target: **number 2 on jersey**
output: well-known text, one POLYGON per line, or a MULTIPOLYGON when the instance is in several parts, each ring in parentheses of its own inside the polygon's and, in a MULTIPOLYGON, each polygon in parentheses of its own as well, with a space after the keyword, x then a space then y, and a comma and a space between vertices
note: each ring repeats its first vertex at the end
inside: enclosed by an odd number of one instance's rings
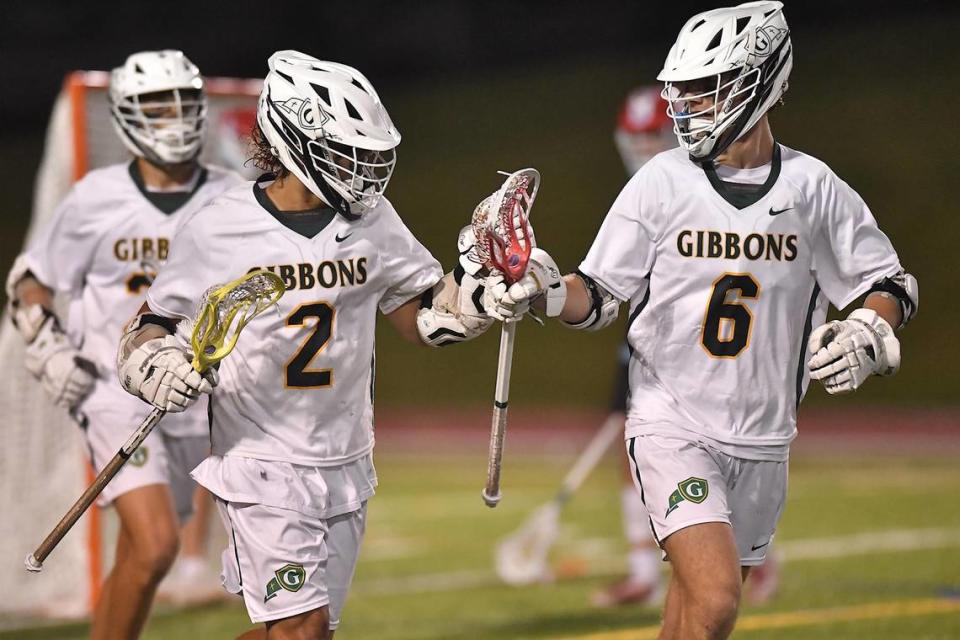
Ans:
POLYGON ((316 319, 313 331, 293 357, 288 361, 285 371, 285 386, 289 388, 322 388, 332 386, 332 369, 309 370, 307 368, 316 355, 325 347, 332 334, 335 311, 332 306, 324 302, 314 302, 300 305, 286 318, 286 326, 304 326, 310 318, 316 319))
POLYGON ((748 307, 738 300, 759 298, 760 286, 750 274, 740 274, 724 273, 714 284, 704 320, 701 341, 704 348, 714 357, 735 358, 749 345, 753 316, 748 307), (737 291, 732 300, 728 300, 731 291, 737 291))

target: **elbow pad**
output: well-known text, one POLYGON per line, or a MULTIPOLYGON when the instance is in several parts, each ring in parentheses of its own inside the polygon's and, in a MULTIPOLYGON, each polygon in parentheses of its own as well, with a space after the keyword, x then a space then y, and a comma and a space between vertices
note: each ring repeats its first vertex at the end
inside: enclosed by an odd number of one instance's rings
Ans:
POLYGON ((899 329, 905 326, 917 313, 919 302, 918 282, 913 275, 901 270, 892 276, 884 278, 873 285, 868 293, 875 293, 898 302, 901 312, 901 323, 894 329, 899 329))
POLYGON ((575 275, 583 281, 591 298, 591 308, 586 318, 578 323, 563 322, 569 328, 590 331, 596 331, 608 326, 616 321, 619 312, 620 302, 593 279, 587 275, 578 270, 575 275))

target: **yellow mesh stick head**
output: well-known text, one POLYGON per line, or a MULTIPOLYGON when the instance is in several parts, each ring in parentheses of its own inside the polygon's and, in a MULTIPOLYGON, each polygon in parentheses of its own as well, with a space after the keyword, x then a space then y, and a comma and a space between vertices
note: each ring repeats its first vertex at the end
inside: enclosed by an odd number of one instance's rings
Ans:
POLYGON ((271 271, 257 270, 227 284, 211 288, 204 294, 193 329, 191 339, 194 355, 192 365, 199 372, 203 372, 221 360, 232 351, 244 326, 257 315, 276 303, 285 291, 282 280, 271 271))

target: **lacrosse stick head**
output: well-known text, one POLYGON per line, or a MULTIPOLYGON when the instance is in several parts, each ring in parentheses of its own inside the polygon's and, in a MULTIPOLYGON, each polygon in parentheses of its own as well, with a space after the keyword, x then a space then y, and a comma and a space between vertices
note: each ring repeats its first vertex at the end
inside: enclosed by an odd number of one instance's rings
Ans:
POLYGON ((255 270, 238 279, 224 285, 212 287, 206 291, 201 301, 199 310, 191 335, 191 344, 194 352, 193 367, 202 373, 221 360, 232 351, 239 337, 240 331, 256 316, 277 302, 286 290, 282 280, 272 272, 265 270, 255 270))
POLYGON ((529 220, 530 212, 539 187, 540 175, 536 169, 528 168, 509 174, 500 189, 478 205, 473 214, 472 225, 476 240, 476 259, 489 269, 498 269, 509 283, 517 282, 525 273, 531 252, 536 245, 535 238, 529 220))
POLYGON ((495 551, 495 567, 497 575, 504 583, 514 586, 522 586, 551 580, 551 573, 547 561, 550 550, 559 535, 559 526, 560 504, 551 502, 537 509, 520 528, 499 543, 495 551))

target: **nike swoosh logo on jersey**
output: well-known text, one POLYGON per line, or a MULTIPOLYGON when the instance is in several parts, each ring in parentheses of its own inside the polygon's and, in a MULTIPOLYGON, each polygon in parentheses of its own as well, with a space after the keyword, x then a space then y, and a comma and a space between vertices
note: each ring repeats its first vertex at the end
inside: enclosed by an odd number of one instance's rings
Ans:
POLYGON ((354 234, 352 232, 342 237, 338 234, 335 236, 335 240, 337 243, 341 243, 349 238, 354 234))
POLYGON ((769 214, 770 216, 774 216, 779 215, 792 209, 792 207, 776 210, 771 207, 769 210, 769 214))
POLYGON ((768 541, 761 545, 755 545, 751 547, 751 550, 755 551, 760 549, 768 545, 769 543, 769 539, 768 541))

